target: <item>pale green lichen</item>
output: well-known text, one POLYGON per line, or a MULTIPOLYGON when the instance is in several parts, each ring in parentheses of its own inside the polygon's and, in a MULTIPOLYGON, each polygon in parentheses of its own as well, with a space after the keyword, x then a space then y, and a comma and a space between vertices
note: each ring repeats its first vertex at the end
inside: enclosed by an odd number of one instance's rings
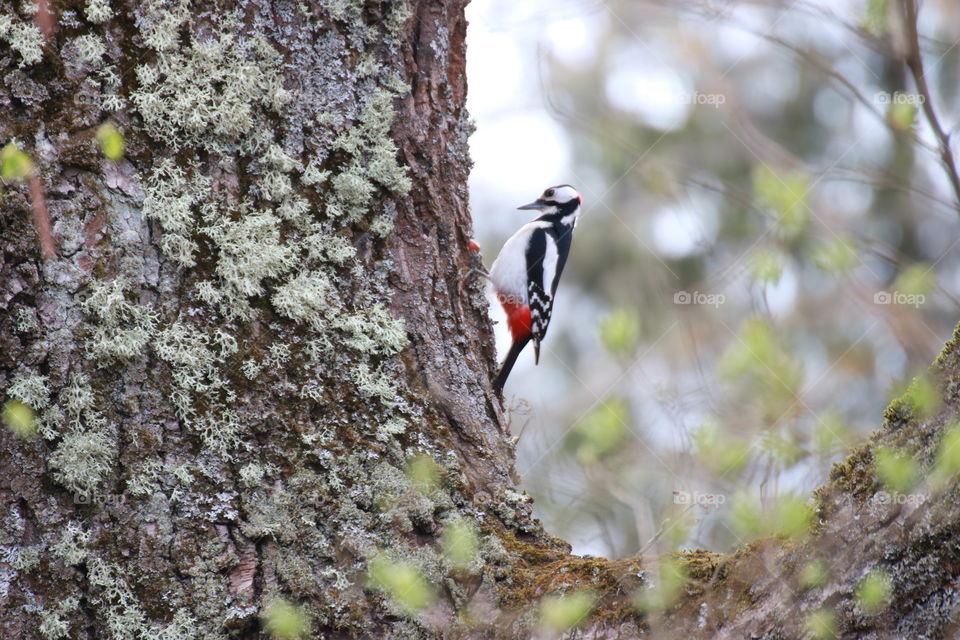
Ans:
MULTIPOLYGON (((398 25, 408 13, 396 2, 383 22, 303 39, 311 55, 335 62, 337 80, 322 78, 313 103, 291 105, 282 81, 306 95, 312 90, 291 64, 299 55, 294 45, 279 55, 263 37, 244 35, 259 18, 239 12, 217 24, 193 24, 188 0, 151 0, 140 4, 137 26, 150 53, 135 71, 136 87, 123 87, 97 72, 119 109, 127 91, 146 134, 172 151, 145 176, 143 212, 163 258, 150 264, 143 284, 131 282, 142 271, 122 270, 131 281, 94 282, 85 301, 87 352, 100 366, 131 359, 134 370, 159 366, 156 388, 169 400, 185 430, 233 465, 203 453, 189 465, 164 462, 158 456, 123 464, 116 482, 143 504, 175 504, 187 516, 239 524, 245 536, 279 540, 273 568, 283 589, 306 594, 349 589, 364 560, 340 567, 335 547, 342 540, 366 559, 398 531, 422 526, 453 506, 446 494, 419 496, 395 467, 370 458, 370 451, 344 456, 343 429, 361 431, 359 438, 379 440, 377 456, 403 458, 398 438, 422 417, 399 381, 404 365, 397 355, 407 344, 405 327, 390 311, 383 237, 391 232, 395 210, 391 202, 409 191, 411 183, 390 135, 397 93, 409 90, 371 53, 395 38, 382 24, 398 25), (265 420, 248 401, 262 390, 247 380, 269 383, 271 432, 298 444, 295 458, 257 430, 264 451, 253 447, 249 427, 265 420), (201 512, 195 482, 211 497, 211 484, 230 487, 201 512), (343 75, 355 89, 327 102, 322 91, 339 91, 343 75), (378 45, 340 56, 360 41, 378 45), (381 488, 390 499, 372 506, 381 488), (375 476, 374 488, 356 480, 375 476), (179 305, 168 305, 168 295, 179 296, 179 305)), ((76 564, 86 564, 93 615, 113 638, 217 636, 220 621, 250 615, 226 606, 225 546, 217 541, 182 572, 184 581, 207 597, 191 600, 192 613, 178 607, 164 629, 150 623, 118 566, 98 557, 77 534, 60 548, 76 564)), ((72 437, 118 441, 95 411, 100 388, 78 373, 44 412, 43 420, 68 428, 60 446, 72 437)), ((96 485, 101 463, 113 465, 116 449, 102 450, 78 466, 99 471, 81 477, 50 467, 76 489, 96 485)), ((442 580, 443 559, 434 551, 403 548, 402 554, 418 557, 430 579, 442 580)), ((324 611, 332 627, 350 629, 352 612, 324 611)), ((326 11, 351 16, 363 3, 335 1, 326 11)), ((180 594, 172 589, 170 605, 182 607, 180 594)), ((150 452, 156 441, 145 440, 142 451, 150 452)), ((294 2, 282 11, 305 10, 294 2)), ((102 369, 89 374, 102 384, 102 369)))
POLYGON ((151 624, 125 578, 125 572, 119 565, 105 561, 89 550, 90 534, 75 522, 69 522, 59 540, 49 548, 51 552, 68 566, 86 565, 86 578, 91 588, 88 601, 97 613, 98 621, 106 626, 109 637, 113 640, 144 640, 148 639, 181 640, 192 640, 199 637, 199 628, 195 619, 186 611, 178 610, 169 624, 151 624))
POLYGON ((191 428, 198 433, 206 446, 226 459, 232 459, 241 441, 240 435, 244 428, 244 424, 239 414, 234 410, 225 406, 216 405, 207 409, 205 414, 191 420, 186 421, 191 428))
POLYGON ((48 640, 58 640, 69 636, 69 624, 66 617, 75 611, 79 608, 79 600, 75 597, 71 596, 59 601, 53 609, 39 609, 35 611, 40 616, 41 622, 39 629, 41 635, 48 640))
POLYGON ((74 566, 86 561, 88 554, 86 546, 89 542, 90 534, 86 531, 76 522, 70 522, 64 529, 58 541, 51 548, 51 552, 69 566, 74 566))
POLYGON ((263 485, 264 479, 267 475, 275 475, 278 471, 274 465, 268 465, 257 463, 249 463, 240 468, 240 475, 241 481, 247 488, 255 488, 263 485))
POLYGON ((75 494, 88 496, 94 492, 109 473, 116 453, 114 440, 99 432, 74 432, 66 435, 48 459, 48 464, 55 479, 75 494))
POLYGON ((9 396, 17 399, 33 408, 36 412, 38 433, 45 439, 52 440, 59 436, 64 427, 70 426, 76 432, 82 431, 84 423, 89 428, 99 429, 106 425, 105 419, 95 408, 95 400, 86 374, 79 372, 72 373, 70 383, 61 389, 56 399, 50 389, 48 378, 23 370, 14 375, 7 392, 9 396))
POLYGON ((350 315, 343 315, 332 324, 345 332, 347 344, 358 351, 369 354, 391 355, 397 353, 406 345, 407 339, 403 321, 393 318, 390 314, 381 304, 375 304, 363 311, 350 315))
POLYGON ((77 58, 82 62, 96 67, 100 65, 103 57, 106 53, 106 45, 104 41, 100 36, 93 34, 86 34, 76 38, 73 42, 77 52, 77 58))
POLYGON ((20 54, 22 60, 19 67, 30 65, 40 61, 42 55, 43 35, 37 26, 32 23, 14 22, 11 15, 0 15, 0 40, 6 41, 13 50, 20 54))
POLYGON ((262 211, 254 211, 239 215, 239 220, 232 220, 225 212, 204 228, 204 232, 210 237, 219 249, 219 258, 215 272, 222 280, 222 286, 231 304, 227 306, 221 305, 223 311, 229 315, 249 316, 249 309, 244 303, 247 298, 265 293, 263 281, 268 278, 277 278, 291 269, 296 262, 294 252, 280 241, 279 219, 270 213, 262 211))
POLYGON ((299 196, 293 195, 283 199, 276 209, 276 213, 281 219, 289 221, 296 221, 306 217, 310 209, 309 201, 299 196))
POLYGON ((305 272, 300 273, 292 279, 277 287, 276 292, 270 300, 278 312, 293 320, 310 324, 316 331, 323 331, 326 326, 326 320, 325 313, 331 305, 331 298, 334 294, 334 290, 326 275, 321 271, 305 272))
POLYGON ((227 457, 230 451, 238 444, 242 423, 238 414, 229 405, 235 401, 236 394, 221 373, 222 363, 238 351, 237 342, 232 336, 220 330, 208 334, 178 321, 157 332, 152 346, 156 354, 170 366, 174 389, 169 396, 179 418, 189 427, 198 433, 208 447, 227 457), (198 409, 201 405, 205 408, 202 413, 198 409))
POLYGON ((98 320, 91 335, 86 342, 87 351, 94 359, 107 363, 114 360, 124 360, 142 355, 155 331, 157 324, 157 315, 147 307, 127 301, 126 292, 129 285, 121 277, 111 281, 103 281, 95 280, 90 283, 86 297, 81 306, 84 311, 98 320))
POLYGON ((351 368, 352 378, 361 397, 379 399, 384 405, 391 406, 400 403, 400 398, 392 372, 386 371, 379 367, 372 369, 367 362, 360 362, 351 368))
POLYGON ((323 184, 329 177, 330 171, 321 170, 314 164, 310 164, 304 171, 301 177, 301 182, 307 186, 318 186, 323 184))
POLYGON ((179 32, 182 25, 190 20, 190 0, 145 0, 141 5, 141 33, 147 46, 159 51, 164 51, 176 47, 179 43, 179 32))
POLYGON ((42 548, 39 544, 34 546, 23 547, 18 550, 16 556, 10 564, 12 568, 18 571, 30 571, 38 564, 42 548))
POLYGON ((262 370, 262 365, 252 358, 247 358, 241 365, 241 371, 246 378, 250 380, 254 380, 259 375, 262 370))
POLYGON ((333 19, 340 20, 353 23, 359 21, 364 5, 363 0, 330 0, 325 3, 325 7, 333 19))
POLYGON ((227 383, 220 373, 219 364, 236 351, 236 343, 219 339, 218 336, 226 336, 222 332, 211 337, 207 334, 179 321, 171 324, 158 332, 152 346, 157 355, 170 365, 173 381, 178 390, 174 395, 173 402, 181 417, 193 415, 194 408, 190 393, 206 395, 211 399, 217 399, 221 391, 227 394, 224 399, 231 402, 234 396, 227 388, 227 383))
POLYGON ((109 20, 113 17, 113 11, 109 4, 109 0, 88 0, 85 10, 85 14, 88 20, 97 24, 105 22, 109 20))
POLYGON ((39 325, 33 313, 26 308, 22 307, 17 309, 14 315, 15 322, 14 327, 19 333, 32 333, 39 330, 39 325))
POLYGON ((387 420, 378 427, 376 435, 377 439, 385 442, 405 432, 409 424, 405 420, 398 418, 392 418, 387 420))
POLYGON ((87 426, 97 428, 105 426, 105 420, 95 410, 95 400, 88 376, 82 372, 77 372, 72 375, 70 384, 59 393, 59 402, 65 410, 69 425, 78 428, 82 420, 87 426))
POLYGON ((37 411, 43 410, 49 405, 51 392, 49 388, 47 377, 24 370, 14 375, 10 385, 7 390, 8 395, 19 400, 37 411))
POLYGON ((228 23, 219 33, 203 40, 194 38, 188 47, 176 49, 177 27, 189 17, 189 4, 184 0, 175 8, 158 7, 146 14, 155 18, 155 28, 148 29, 146 43, 159 52, 155 61, 136 68, 139 87, 131 95, 131 100, 143 118, 146 131, 153 138, 173 148, 198 147, 220 153, 230 153, 239 143, 258 144, 254 136, 242 137, 253 132, 255 108, 265 108, 279 111, 289 102, 290 96, 282 86, 281 57, 265 40, 257 38, 249 40, 232 33, 228 23))
POLYGON ((156 492, 165 473, 165 466, 162 461, 156 459, 148 460, 141 464, 137 470, 136 474, 131 477, 127 483, 127 491, 136 496, 144 497, 156 492))
POLYGON ((406 170, 396 159, 398 149, 389 132, 396 114, 393 105, 394 93, 385 89, 380 89, 373 92, 364 108, 361 112, 357 123, 336 139, 333 148, 351 154, 353 161, 346 173, 353 173, 367 176, 389 190, 401 195, 407 193, 411 187, 411 181, 406 170))
POLYGON ((192 172, 189 176, 169 159, 160 159, 144 183, 145 198, 143 204, 143 214, 145 218, 157 221, 164 231, 159 243, 161 249, 167 257, 184 267, 194 267, 197 244, 190 238, 195 228, 193 206, 203 201, 208 196, 211 183, 210 179, 192 172))
POLYGON ((290 345, 278 342, 270 345, 268 349, 268 355, 265 362, 268 367, 280 368, 288 362, 291 356, 290 345))

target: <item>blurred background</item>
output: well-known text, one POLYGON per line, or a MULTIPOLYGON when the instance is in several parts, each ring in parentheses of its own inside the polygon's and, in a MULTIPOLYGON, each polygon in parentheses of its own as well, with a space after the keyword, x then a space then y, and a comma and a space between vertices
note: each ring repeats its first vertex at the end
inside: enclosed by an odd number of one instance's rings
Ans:
MULTIPOLYGON (((475 0, 468 6, 469 107, 478 129, 472 138, 471 194, 475 231, 489 267, 505 239, 532 216, 514 209, 556 183, 572 183, 583 195, 584 207, 538 368, 528 348, 505 388, 513 434, 519 436, 517 468, 548 530, 572 542, 576 552, 613 557, 697 547, 725 552, 761 534, 768 519, 791 519, 842 456, 882 424, 884 405, 933 361, 958 319, 960 212, 936 127, 949 136, 960 124, 960 6, 953 0, 927 0, 920 6, 917 33, 927 87, 919 87, 905 61, 913 46, 900 0, 769 1, 475 0)), ((501 355, 509 343, 501 311, 490 297, 501 355)))

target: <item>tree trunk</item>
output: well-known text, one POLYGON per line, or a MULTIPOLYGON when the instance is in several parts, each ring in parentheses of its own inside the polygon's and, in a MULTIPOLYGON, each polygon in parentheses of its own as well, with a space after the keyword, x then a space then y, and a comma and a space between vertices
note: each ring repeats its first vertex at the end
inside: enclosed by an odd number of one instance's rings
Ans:
MULTIPOLYGON (((801 544, 767 540, 730 557, 695 552, 682 556, 691 578, 685 594, 659 614, 644 616, 634 606, 634 592, 647 586, 639 558, 615 562, 569 555, 569 546, 541 531, 527 498, 514 490, 511 436, 489 383, 496 357, 481 283, 464 275, 471 263, 466 181, 468 170, 463 2, 189 2, 185 0, 54 2, 52 32, 43 36, 45 11, 0 0, 0 141, 13 140, 32 157, 41 190, 9 184, 0 197, 0 378, 10 424, 25 407, 36 417, 0 434, 0 627, 4 638, 215 638, 296 637, 298 625, 311 637, 527 636, 549 632, 535 613, 543 595, 585 587, 597 598, 583 634, 797 637, 804 619, 794 613, 825 604, 838 609, 837 627, 851 638, 870 631, 944 635, 956 598, 958 515, 951 490, 914 511, 890 512, 871 503, 870 449, 858 453, 820 494, 822 525, 801 544), (851 592, 865 569, 882 560, 891 570, 896 600, 885 612, 866 619, 851 607, 851 592), (827 586, 800 593, 788 587, 803 559, 825 553, 843 557, 827 586), (109 119, 123 132, 127 154, 111 161, 98 150, 99 125, 109 119), (52 221, 54 255, 44 258, 34 216, 52 221), (869 535, 872 543, 843 556, 841 550, 869 535)), ((929 459, 932 439, 958 408, 951 381, 946 383, 946 408, 931 421, 890 413, 885 437, 916 445, 929 459)), ((954 342, 940 364, 950 381, 957 371, 954 342)))

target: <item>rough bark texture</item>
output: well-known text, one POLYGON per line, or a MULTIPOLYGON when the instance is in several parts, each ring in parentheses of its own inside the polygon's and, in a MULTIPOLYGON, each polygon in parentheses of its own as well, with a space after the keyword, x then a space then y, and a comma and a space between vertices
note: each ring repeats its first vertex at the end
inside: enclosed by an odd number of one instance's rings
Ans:
POLYGON ((45 43, 30 13, 0 1, 0 104, 11 117, 0 122, 0 140, 13 139, 36 160, 58 243, 54 259, 41 259, 25 184, 3 192, 0 388, 36 411, 40 435, 24 441, 3 430, 0 591, 3 637, 135 638, 257 637, 264 605, 277 596, 304 606, 314 635, 406 635, 459 627, 453 608, 472 598, 494 608, 509 561, 502 538, 543 538, 522 495, 511 492, 512 449, 487 382, 495 357, 480 283, 460 281, 469 264, 468 157, 463 2, 341 2, 81 2, 56 4, 57 30, 45 43), (374 557, 414 566, 443 591, 427 613, 413 615, 366 581, 374 557), (439 537, 452 522, 467 522, 479 532, 480 558, 468 569, 449 567, 439 537), (103 159, 94 140, 97 126, 110 117, 125 134, 127 154, 119 163, 103 159))
MULTIPOLYGON (((826 604, 837 610, 837 627, 845 636, 944 636, 955 609, 959 558, 955 485, 915 510, 877 505, 870 448, 855 454, 819 495, 822 525, 803 541, 765 540, 730 557, 704 553, 681 554, 692 580, 670 610, 645 618, 634 607, 633 593, 646 587, 641 561, 574 557, 531 518, 529 499, 513 490, 511 441, 489 382, 495 356, 481 283, 461 279, 470 262, 465 95, 463 2, 302 2, 153 0, 54 2, 55 30, 46 40, 20 3, 0 2, 0 141, 15 139, 36 163, 56 237, 56 256, 42 259, 27 184, 6 186, 0 201, 0 390, 35 411, 39 430, 31 439, 0 430, 0 635, 6 638, 253 638, 267 635, 261 615, 275 597, 303 606, 313 637, 530 636, 539 632, 536 610, 541 596, 588 586, 599 600, 580 632, 588 636, 799 637, 806 611, 826 604), (851 594, 865 570, 882 563, 894 580, 894 604, 872 617, 856 611, 851 594), (376 563, 390 571, 413 566, 435 592, 414 610, 367 570, 376 563), (795 589, 797 567, 817 554, 840 559, 823 589, 795 589), (109 117, 124 131, 127 153, 119 162, 106 161, 97 150, 96 127, 109 117), (443 534, 458 529, 476 532, 476 554, 465 566, 444 553, 443 534)), ((896 440, 929 463, 939 432, 958 410, 956 341, 942 356, 944 409, 922 421, 903 402, 890 408, 880 439, 896 440)))

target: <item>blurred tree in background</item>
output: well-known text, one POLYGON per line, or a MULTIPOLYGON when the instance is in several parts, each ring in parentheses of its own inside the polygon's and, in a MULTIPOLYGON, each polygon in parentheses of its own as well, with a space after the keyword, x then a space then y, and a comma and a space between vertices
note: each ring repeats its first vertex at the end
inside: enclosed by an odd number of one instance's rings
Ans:
MULTIPOLYGON (((877 426, 879 408, 930 363, 956 323, 960 229, 957 174, 949 141, 960 121, 960 6, 947 0, 924 2, 917 17, 911 3, 892 0, 723 2, 617 0, 609 2, 563 2, 533 10, 499 2, 475 3, 473 27, 484 51, 500 29, 527 40, 520 47, 537 48, 539 100, 561 130, 559 146, 568 160, 549 177, 578 186, 586 202, 545 353, 535 375, 517 375, 507 387, 515 434, 521 433, 518 467, 549 530, 574 542, 579 551, 618 556, 697 545, 725 551, 752 539, 765 526, 788 526, 804 496, 825 479, 829 467, 877 426)), ((488 259, 522 219, 506 212, 513 201, 492 197, 482 174, 474 180, 475 217, 488 259)), ((479 115, 480 127, 511 115, 507 105, 479 115)), ((517 82, 527 90, 521 110, 538 98, 528 76, 517 82)), ((490 140, 473 142, 480 170, 490 140)), ((554 150, 539 145, 543 164, 554 150)), ((533 183, 526 190, 533 195, 547 184, 533 183)))

